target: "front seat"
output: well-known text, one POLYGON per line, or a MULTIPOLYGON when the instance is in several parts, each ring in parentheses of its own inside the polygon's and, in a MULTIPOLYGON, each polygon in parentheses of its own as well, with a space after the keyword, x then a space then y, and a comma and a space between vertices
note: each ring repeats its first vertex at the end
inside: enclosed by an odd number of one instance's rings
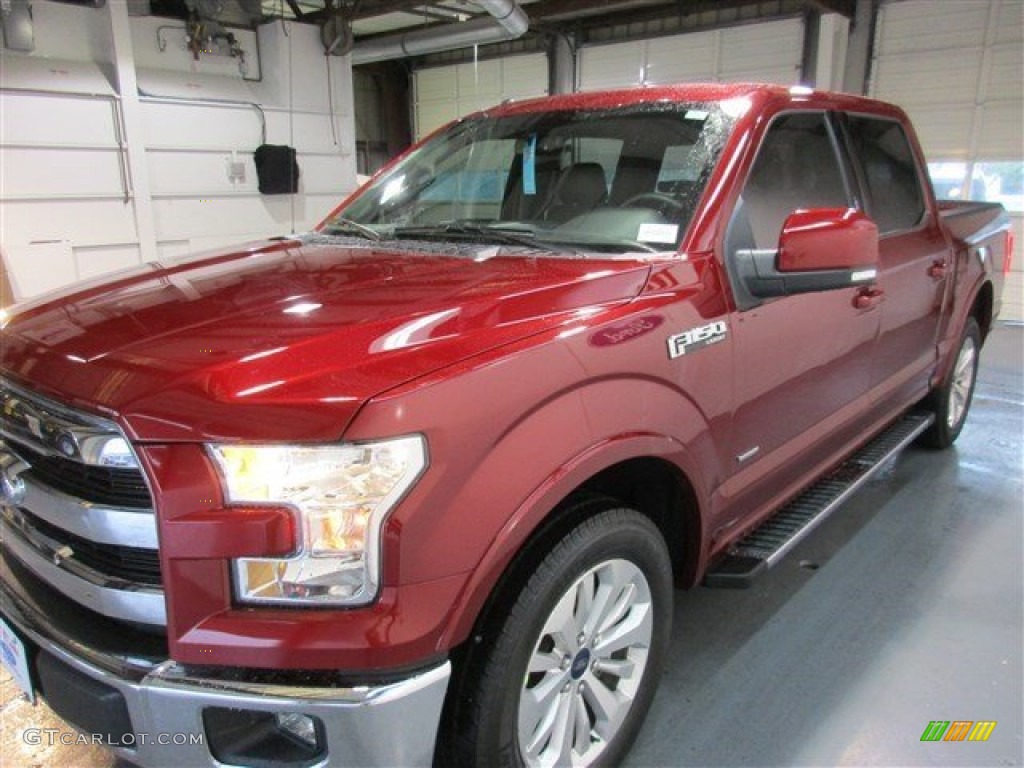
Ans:
POLYGON ((559 224, 590 211, 604 202, 607 196, 607 186, 603 167, 597 162, 581 162, 569 166, 563 170, 554 185, 550 199, 541 217, 546 221, 559 224))

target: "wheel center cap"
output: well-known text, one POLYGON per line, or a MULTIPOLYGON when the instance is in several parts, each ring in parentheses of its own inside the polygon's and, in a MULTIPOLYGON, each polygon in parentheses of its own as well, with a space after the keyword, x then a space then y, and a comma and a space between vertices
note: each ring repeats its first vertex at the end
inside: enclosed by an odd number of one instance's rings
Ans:
POLYGON ((577 654, 574 659, 570 668, 571 675, 574 680, 578 680, 586 671, 590 663, 591 655, 591 651, 586 648, 582 648, 577 654))

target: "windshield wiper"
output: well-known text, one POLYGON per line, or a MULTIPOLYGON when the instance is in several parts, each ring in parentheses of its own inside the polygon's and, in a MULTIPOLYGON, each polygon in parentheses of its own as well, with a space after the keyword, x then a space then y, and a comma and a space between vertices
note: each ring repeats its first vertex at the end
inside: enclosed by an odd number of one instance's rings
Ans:
POLYGON ((334 218, 326 229, 326 233, 342 233, 355 234, 376 242, 382 241, 382 235, 372 228, 368 226, 347 218, 334 218))
POLYGON ((561 252, 579 253, 576 249, 560 244, 554 246, 530 230, 512 230, 499 226, 460 221, 452 221, 433 226, 415 226, 397 227, 393 233, 396 237, 422 237, 469 236, 492 242, 522 246, 535 250, 551 249, 561 252))

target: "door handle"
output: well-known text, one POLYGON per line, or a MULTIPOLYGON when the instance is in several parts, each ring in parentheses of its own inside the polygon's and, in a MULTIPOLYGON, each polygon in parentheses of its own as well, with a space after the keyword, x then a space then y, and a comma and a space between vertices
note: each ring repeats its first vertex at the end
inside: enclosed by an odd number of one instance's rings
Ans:
POLYGON ((878 305, 882 300, 884 294, 884 290, 874 287, 861 289, 854 298, 853 304, 856 309, 869 309, 878 305))
POLYGON ((935 260, 927 270, 929 276, 934 279, 941 279, 947 276, 948 266, 947 261, 941 260, 935 260))

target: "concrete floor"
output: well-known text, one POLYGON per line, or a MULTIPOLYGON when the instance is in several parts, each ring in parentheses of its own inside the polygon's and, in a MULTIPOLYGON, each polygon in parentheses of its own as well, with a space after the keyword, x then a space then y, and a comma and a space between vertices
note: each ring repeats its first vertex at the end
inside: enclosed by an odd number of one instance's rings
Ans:
MULTIPOLYGON (((937 453, 910 448, 749 591, 697 589, 677 595, 672 655, 650 714, 626 766, 999 766, 1022 765, 1024 610, 1024 327, 999 326, 984 349, 977 393, 967 426, 953 450, 937 453), (931 720, 993 720, 998 722, 988 742, 920 742, 921 735, 931 720)), ((0 678, 0 764, 105 768, 120 764, 98 748, 76 746, 32 747, 23 742, 26 727, 67 729, 44 706, 32 707, 18 697, 11 680, 0 678)))
POLYGON ((967 425, 953 449, 943 452, 908 449, 749 591, 699 589, 677 595, 672 655, 651 712, 626 766, 997 766, 1022 764, 1024 596, 1024 328, 1000 326, 993 332, 983 352, 978 387, 967 425), (997 720, 989 742, 920 742, 930 720, 997 720))

